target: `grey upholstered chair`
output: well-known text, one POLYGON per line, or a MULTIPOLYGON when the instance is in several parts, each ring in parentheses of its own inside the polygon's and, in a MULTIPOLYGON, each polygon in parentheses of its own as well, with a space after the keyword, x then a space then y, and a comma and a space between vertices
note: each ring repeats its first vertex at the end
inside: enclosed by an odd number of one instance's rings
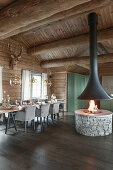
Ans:
POLYGON ((41 105, 41 106, 40 112, 41 110, 40 114, 41 112, 41 117, 47 117, 49 114, 49 110, 50 104, 43 104, 45 105, 41 105))
POLYGON ((45 117, 47 119, 47 123, 48 125, 48 120, 49 112, 50 104, 44 104, 46 105, 41 105, 40 111, 41 117, 40 116, 41 125, 43 126, 42 118, 44 118, 44 123, 45 121, 45 117))
POLYGON ((57 115, 57 120, 59 117, 59 103, 53 103, 52 105, 51 103, 50 110, 50 114, 53 122, 53 117, 54 115, 54 120, 56 115, 57 115))
POLYGON ((41 130, 42 132, 43 123, 42 118, 44 118, 44 123, 46 118, 47 119, 47 123, 48 125, 48 120, 49 112, 50 104, 43 104, 45 105, 41 105, 39 110, 39 108, 36 109, 35 116, 37 117, 37 121, 39 116, 40 118, 41 130))
POLYGON ((34 131, 35 129, 35 114, 36 106, 29 106, 25 107, 25 109, 21 111, 16 112, 15 119, 17 121, 24 121, 25 123, 25 132, 27 129, 27 125, 28 121, 32 121, 33 119, 34 125, 34 131))

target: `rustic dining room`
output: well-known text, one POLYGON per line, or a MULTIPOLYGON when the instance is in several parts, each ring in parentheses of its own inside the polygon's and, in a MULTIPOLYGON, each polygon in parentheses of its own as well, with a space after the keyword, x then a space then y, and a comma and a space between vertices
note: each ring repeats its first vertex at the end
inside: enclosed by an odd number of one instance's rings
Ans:
POLYGON ((23 0, 0 0, 0 170, 91 170, 113 170, 113 143, 112 126, 113 104, 113 0, 23 0))

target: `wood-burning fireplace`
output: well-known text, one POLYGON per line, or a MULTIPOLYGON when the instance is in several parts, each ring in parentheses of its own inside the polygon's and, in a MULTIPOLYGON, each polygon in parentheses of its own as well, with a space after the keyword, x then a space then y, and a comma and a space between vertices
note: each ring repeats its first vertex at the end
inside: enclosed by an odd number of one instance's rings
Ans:
POLYGON ((103 136, 108 135, 112 133, 112 112, 105 110, 99 110, 95 104, 95 101, 93 100, 109 100, 110 98, 104 90, 101 85, 99 80, 98 73, 97 51, 97 31, 98 17, 96 13, 93 13, 89 14, 88 18, 90 37, 90 74, 88 83, 85 89, 82 93, 78 98, 78 99, 85 100, 89 100, 90 105, 88 109, 84 109, 76 110, 75 113, 75 123, 76 131, 81 134, 88 136, 103 136))

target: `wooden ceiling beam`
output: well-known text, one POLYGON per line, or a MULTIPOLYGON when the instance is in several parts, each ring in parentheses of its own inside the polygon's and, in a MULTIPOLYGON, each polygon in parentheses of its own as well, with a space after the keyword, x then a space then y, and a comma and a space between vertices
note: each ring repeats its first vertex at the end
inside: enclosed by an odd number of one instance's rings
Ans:
MULTIPOLYGON (((67 66, 72 65, 70 66, 77 64, 75 65, 79 65, 85 68, 87 68, 87 64, 88 66, 89 64, 89 56, 85 56, 81 57, 74 57, 66 59, 57 59, 40 62, 42 63, 40 64, 42 68, 49 68, 58 67, 67 66), (86 67, 83 66, 85 66, 86 64, 86 67)), ((104 55, 99 55, 98 58, 98 63, 102 63, 113 62, 113 54, 102 54, 104 55)))
POLYGON ((22 28, 29 25, 29 24, 34 23, 38 21, 44 20, 46 18, 50 17, 55 14, 63 11, 68 10, 78 5, 79 5, 92 0, 65 0, 61 1, 51 0, 18 0, 20 1, 15 1, 15 2, 0 10, 0 39, 8 37, 5 35, 10 34, 10 36, 15 34, 17 30, 22 28))
POLYGON ((53 15, 49 17, 39 21, 34 22, 26 26, 22 27, 19 29, 17 29, 13 32, 11 32, 4 36, 6 38, 10 36, 15 35, 21 33, 25 32, 24 33, 24 35, 25 35, 29 34, 29 30, 32 33, 36 31, 36 29, 40 29, 44 27, 47 27, 49 25, 53 25, 57 23, 57 22, 59 23, 68 19, 76 18, 76 19, 80 17, 82 16, 80 15, 88 14, 89 12, 98 10, 98 8, 100 9, 112 4, 113 4, 113 2, 110 0, 92 0, 90 1, 89 1, 85 3, 78 5, 68 10, 63 11, 53 15))
MULTIPOLYGON (((39 54, 42 55, 48 52, 49 51, 56 50, 60 50, 70 47, 72 47, 86 45, 89 43, 89 34, 85 34, 77 36, 70 38, 64 39, 56 41, 41 45, 34 47, 29 48, 28 50, 28 54, 33 56, 34 54, 34 56, 39 54)), ((113 28, 109 29, 98 31, 98 35, 97 36, 98 42, 102 42, 108 40, 108 39, 112 39, 113 35, 113 28)))

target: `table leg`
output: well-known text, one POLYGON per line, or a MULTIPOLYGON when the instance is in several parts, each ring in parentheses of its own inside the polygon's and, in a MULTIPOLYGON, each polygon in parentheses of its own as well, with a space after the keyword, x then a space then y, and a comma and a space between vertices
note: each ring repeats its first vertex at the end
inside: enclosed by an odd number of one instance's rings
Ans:
POLYGON ((16 123, 15 118, 15 116, 13 112, 12 114, 13 122, 15 130, 17 131, 16 123))
POLYGON ((8 119, 7 124, 9 128, 10 126, 10 116, 11 116, 9 112, 8 114, 8 119))
POLYGON ((15 128, 16 132, 17 131, 15 119, 14 113, 9 113, 8 114, 8 120, 5 116, 5 115, 4 113, 5 125, 6 125, 5 134, 7 133, 8 129, 13 128, 15 128), (11 114, 12 114, 12 117, 14 126, 12 126, 11 128, 10 123, 11 114))
POLYGON ((5 116, 5 115, 4 113, 4 117, 5 125, 6 125, 5 134, 7 133, 8 127, 7 123, 8 121, 5 116))

